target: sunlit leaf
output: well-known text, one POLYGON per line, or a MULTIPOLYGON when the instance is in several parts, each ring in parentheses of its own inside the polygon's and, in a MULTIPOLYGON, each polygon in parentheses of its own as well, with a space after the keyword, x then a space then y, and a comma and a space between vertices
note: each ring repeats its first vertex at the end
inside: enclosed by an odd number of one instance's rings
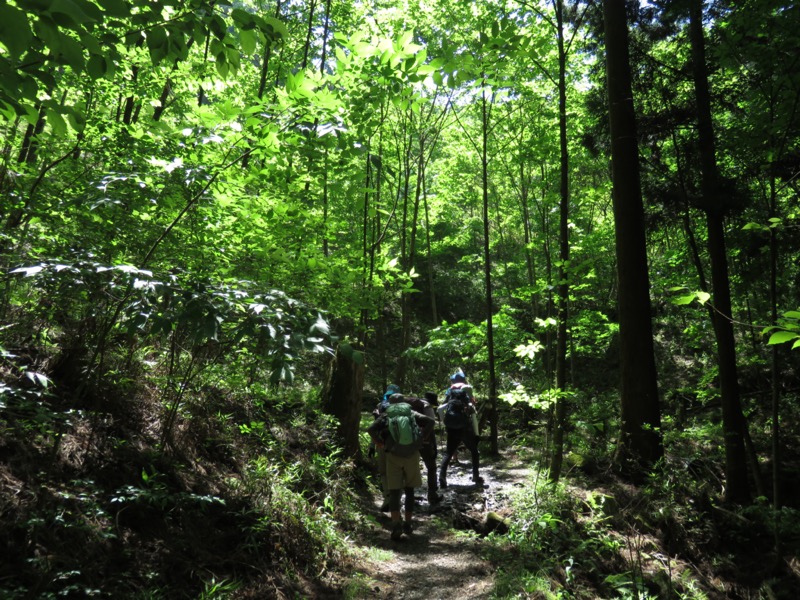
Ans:
POLYGON ((786 331, 777 331, 771 335, 768 341, 768 345, 774 345, 783 343, 791 341, 800 338, 800 334, 794 332, 786 331))

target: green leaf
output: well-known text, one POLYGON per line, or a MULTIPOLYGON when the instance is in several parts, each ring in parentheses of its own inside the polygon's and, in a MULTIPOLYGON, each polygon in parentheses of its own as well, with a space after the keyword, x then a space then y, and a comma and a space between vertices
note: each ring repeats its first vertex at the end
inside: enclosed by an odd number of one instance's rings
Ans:
POLYGON ((130 16, 130 10, 129 3, 123 0, 98 0, 98 2, 108 15, 122 18, 130 16))
POLYGON ((404 51, 410 44, 413 38, 413 31, 405 31, 398 42, 398 47, 404 51))
POLYGON ((220 53, 216 58, 215 66, 217 71, 222 78, 226 79, 230 70, 230 68, 225 59, 224 54, 220 53))
POLYGON ((773 345, 779 344, 791 341, 800 338, 800 334, 788 331, 779 331, 772 334, 769 339, 768 344, 773 345))
POLYGON ((692 303, 696 297, 694 293, 691 293, 686 295, 674 298, 671 301, 672 304, 679 305, 687 305, 692 303))
POLYGON ((281 41, 286 39, 290 36, 288 30, 285 24, 277 19, 272 17, 266 17, 264 20, 270 29, 263 32, 266 36, 274 41, 281 41))
POLYGON ((6 47, 13 57, 18 57, 22 54, 29 48, 33 38, 27 15, 16 7, 10 6, 4 2, 0 6, 0 44, 6 47))
POLYGON ((241 47, 244 54, 251 54, 255 51, 257 42, 257 36, 254 30, 250 29, 240 29, 239 32, 241 47))
POLYGON ((761 224, 753 222, 751 222, 746 224, 741 228, 744 230, 754 230, 752 229, 761 230, 765 230, 769 229, 765 226, 761 224))
POLYGON ((167 56, 169 45, 166 30, 161 27, 155 27, 147 31, 146 36, 147 45, 150 52, 152 64, 156 65, 158 64, 167 56))
POLYGON ((68 36, 62 36, 61 41, 60 54, 69 66, 70 66, 76 71, 80 72, 84 70, 84 66, 83 47, 75 40, 68 36))
POLYGON ((86 67, 87 73, 95 80, 99 79, 105 76, 106 72, 106 63, 105 58, 96 54, 91 54, 87 62, 86 67))
POLYGON ((48 10, 54 21, 65 27, 79 31, 84 28, 85 25, 102 20, 102 14, 97 7, 88 2, 77 0, 53 0, 48 10))
POLYGON ((800 311, 790 311, 785 313, 782 315, 786 318, 795 319, 800 319, 800 311))
POLYGON ((244 10, 240 8, 234 8, 230 15, 234 21, 244 27, 251 28, 255 25, 255 21, 253 15, 244 10))
POLYGON ((59 136, 64 136, 67 132, 67 124, 61 114, 52 109, 48 109, 46 112, 47 116, 47 122, 52 128, 55 134, 59 136))
POLYGON ((34 30, 36 34, 45 44, 49 49, 55 53, 59 52, 61 47, 61 41, 64 36, 59 30, 57 25, 46 15, 41 15, 34 24, 34 30))

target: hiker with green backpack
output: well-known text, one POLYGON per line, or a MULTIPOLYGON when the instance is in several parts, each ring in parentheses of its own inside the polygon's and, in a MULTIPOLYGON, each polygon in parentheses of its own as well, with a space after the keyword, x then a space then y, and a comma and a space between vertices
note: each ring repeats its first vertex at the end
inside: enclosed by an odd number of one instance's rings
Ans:
MULTIPOLYGON (((380 477, 383 496, 381 511, 385 512, 389 510, 389 493, 386 469, 386 462, 385 449, 381 446, 380 448, 373 440, 370 444, 369 457, 375 457, 380 477)), ((400 393, 400 388, 395 384, 390 384, 387 388, 380 401, 372 412, 373 418, 377 420, 385 411, 388 407, 390 403, 390 398, 393 394, 400 393)))
POLYGON ((391 539, 400 540, 403 534, 410 535, 412 531, 412 521, 414 502, 414 488, 422 486, 419 449, 423 446, 424 439, 433 430, 435 419, 413 410, 402 394, 397 393, 390 396, 388 407, 375 420, 367 431, 377 447, 385 452, 386 478, 389 495, 389 506, 392 524, 391 539), (400 499, 405 490, 405 518, 401 522, 400 499))

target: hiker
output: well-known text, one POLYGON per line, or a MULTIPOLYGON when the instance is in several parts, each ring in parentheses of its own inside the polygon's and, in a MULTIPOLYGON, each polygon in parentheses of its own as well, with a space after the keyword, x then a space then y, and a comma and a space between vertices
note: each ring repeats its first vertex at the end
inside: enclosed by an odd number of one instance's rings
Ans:
MULTIPOLYGON (((438 446, 434 428, 431 428, 430 433, 425 437, 423 445, 419 451, 426 469, 428 488, 427 496, 429 504, 433 505, 439 503, 444 497, 438 493, 438 467, 437 462, 438 446)), ((405 401, 409 403, 413 410, 437 420, 435 409, 438 405, 438 395, 433 392, 426 392, 423 398, 405 396, 405 401)), ((376 456, 383 492, 383 501, 380 509, 383 513, 389 510, 389 492, 386 479, 386 473, 385 450, 377 448, 373 442, 370 447, 370 456, 376 456)), ((372 413, 375 420, 388 408, 390 396, 395 393, 400 393, 400 388, 394 384, 390 384, 382 398, 372 413)))
MULTIPOLYGON (((373 441, 370 446, 370 457, 375 455, 381 482, 381 486, 383 494, 383 501, 380 509, 383 513, 389 510, 389 491, 386 470, 386 462, 385 451, 382 445, 378 445, 373 441)), ((385 411, 390 403, 390 398, 393 394, 400 393, 400 388, 395 384, 389 384, 381 400, 372 412, 373 417, 377 420, 385 411)))
POLYGON ((392 524, 391 540, 400 540, 403 534, 410 535, 413 529, 412 524, 414 501, 414 488, 422 486, 419 449, 423 446, 423 438, 429 435, 435 424, 435 419, 413 410, 402 394, 396 393, 390 396, 388 408, 377 417, 367 431, 378 448, 383 448, 385 457, 387 486, 389 491, 389 507, 392 524), (401 496, 405 490, 405 519, 401 522, 401 496))
POLYGON ((449 464, 455 455, 462 441, 471 454, 472 464, 472 481, 477 485, 482 485, 484 481, 479 472, 478 434, 476 405, 472 392, 472 388, 467 382, 464 372, 460 369, 450 377, 451 384, 446 393, 445 401, 438 410, 446 429, 447 437, 446 448, 439 472, 439 486, 443 489, 447 487, 446 475, 449 464))
MULTIPOLYGON (((444 497, 438 493, 437 441, 434 428, 432 427, 429 434, 424 438, 424 442, 419 452, 426 469, 428 489, 427 497, 429 504, 434 505, 440 502, 444 497)), ((426 392, 423 398, 407 398, 407 400, 415 411, 423 414, 432 418, 436 421, 436 414, 435 409, 438 405, 438 397, 436 393, 432 392, 426 392)))

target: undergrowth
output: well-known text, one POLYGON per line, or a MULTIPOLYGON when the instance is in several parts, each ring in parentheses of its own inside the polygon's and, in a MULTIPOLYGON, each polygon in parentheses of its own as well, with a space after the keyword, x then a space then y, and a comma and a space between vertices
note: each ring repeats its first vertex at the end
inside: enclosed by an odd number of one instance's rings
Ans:
POLYGON ((71 406, 71 399, 34 378, 29 388, 4 394, 0 412, 0 545, 6 558, 0 565, 0 595, 3 599, 84 597, 173 598, 277 597, 283 594, 314 595, 307 590, 333 580, 351 561, 346 534, 361 526, 356 493, 364 476, 337 448, 334 423, 317 409, 314 391, 265 390, 233 391, 220 386, 204 386, 178 411, 173 444, 160 447, 157 418, 162 412, 148 389, 127 387, 102 409, 71 406))

